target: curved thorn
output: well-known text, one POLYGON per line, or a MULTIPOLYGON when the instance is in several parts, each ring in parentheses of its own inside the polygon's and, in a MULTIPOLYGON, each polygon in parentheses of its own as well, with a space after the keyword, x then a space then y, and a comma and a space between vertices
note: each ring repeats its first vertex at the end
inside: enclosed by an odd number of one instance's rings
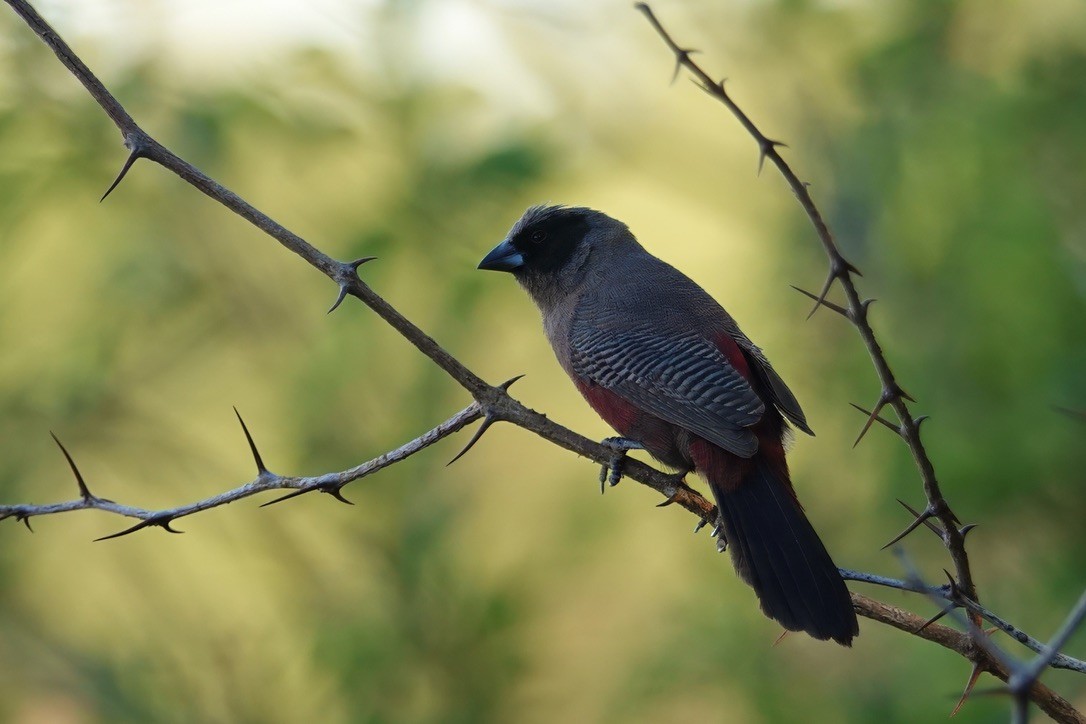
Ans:
POLYGON ((344 300, 348 292, 348 288, 346 284, 340 285, 337 297, 331 307, 327 310, 326 314, 330 314, 338 308, 344 300))
POLYGON ((182 534, 185 532, 173 528, 171 525, 172 519, 168 519, 156 525, 171 533, 176 534, 182 534))
POLYGON ((357 273, 360 266, 366 263, 377 259, 377 256, 368 256, 366 257, 359 258, 347 263, 347 267, 348 266, 357 273))
POLYGON ((680 495, 678 491, 672 495, 667 498, 662 502, 655 505, 655 507, 661 508, 669 506, 675 503, 680 495))
POLYGON ((303 488, 292 492, 262 504, 258 507, 267 507, 274 504, 279 503, 298 496, 312 492, 318 488, 303 488))
POLYGON ((342 493, 342 485, 329 488, 321 488, 321 491, 331 496, 342 503, 349 505, 354 505, 354 503, 348 499, 345 498, 342 493))
POLYGON ((980 524, 967 524, 958 530, 963 539, 967 536, 967 534, 977 527, 980 524))
POLYGON ((130 153, 123 165, 118 175, 100 199, 100 203, 106 199, 112 191, 116 189, 136 161, 143 156, 142 149, 137 148, 130 153))
POLYGON ((944 568, 943 571, 948 580, 948 590, 949 588, 948 596, 954 599, 960 598, 960 590, 957 582, 949 571, 944 568))
POLYGON ((258 470, 258 475, 264 475, 269 472, 263 462, 256 445, 243 419, 235 406, 233 408, 246 438, 258 470))
POLYGON ((931 418, 929 415, 921 415, 913 419, 913 423, 915 427, 919 430, 923 422, 931 418))
POLYGON ((75 478, 81 496, 84 501, 88 503, 95 498, 90 492, 85 482, 72 457, 54 433, 50 430, 50 434, 61 451, 67 460, 75 478))
POLYGON ((446 467, 454 463, 462 457, 474 446, 490 427, 495 422, 499 419, 493 416, 488 413, 483 419, 482 423, 467 444, 463 447, 459 453, 446 464, 446 467))
POLYGON ((512 385, 527 375, 521 374, 513 377, 499 385, 498 384, 499 389, 507 392, 512 385))
POLYGON ((30 515, 19 515, 15 518, 22 522, 31 533, 34 532, 31 526, 30 521, 30 515))
MULTIPOLYGON (((847 309, 837 304, 824 299, 819 302, 823 306, 824 306, 847 318, 851 318, 847 309)), ((808 291, 793 285, 789 285, 795 290, 813 300, 819 301, 819 296, 808 291)))

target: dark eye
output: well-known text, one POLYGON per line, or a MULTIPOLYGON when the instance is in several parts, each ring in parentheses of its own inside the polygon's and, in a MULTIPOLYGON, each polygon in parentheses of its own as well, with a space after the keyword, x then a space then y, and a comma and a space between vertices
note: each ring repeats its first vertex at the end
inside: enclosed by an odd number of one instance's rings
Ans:
POLYGON ((537 230, 532 231, 529 238, 531 243, 537 245, 541 243, 545 240, 547 235, 545 231, 540 229, 535 229, 537 230))

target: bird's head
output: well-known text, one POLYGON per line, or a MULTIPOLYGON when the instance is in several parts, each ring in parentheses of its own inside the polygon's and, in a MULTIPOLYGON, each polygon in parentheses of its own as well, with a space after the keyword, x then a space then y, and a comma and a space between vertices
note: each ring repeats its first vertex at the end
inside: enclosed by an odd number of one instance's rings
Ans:
POLYGON ((592 269, 603 267, 611 256, 628 245, 640 249, 625 224, 602 213, 588 208, 557 206, 531 206, 512 227, 505 239, 480 262, 478 269, 511 272, 541 307, 558 302, 578 288, 592 269))

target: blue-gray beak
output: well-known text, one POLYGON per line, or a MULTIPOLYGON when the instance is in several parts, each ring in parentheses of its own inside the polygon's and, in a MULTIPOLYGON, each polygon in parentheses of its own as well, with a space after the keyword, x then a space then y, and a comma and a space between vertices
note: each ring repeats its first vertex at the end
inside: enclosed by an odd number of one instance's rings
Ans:
POLYGON ((489 252, 479 264, 478 269, 485 270, 504 271, 511 272, 524 266, 524 260, 523 255, 507 240, 501 243, 489 252))

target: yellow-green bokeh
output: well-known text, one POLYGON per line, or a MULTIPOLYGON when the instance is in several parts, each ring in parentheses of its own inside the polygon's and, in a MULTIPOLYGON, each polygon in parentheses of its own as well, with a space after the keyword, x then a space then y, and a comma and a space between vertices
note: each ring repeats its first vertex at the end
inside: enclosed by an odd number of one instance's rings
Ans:
MULTIPOLYGON (((434 722, 941 721, 969 674, 965 661, 933 645, 866 621, 852 651, 780 633, 691 518, 629 481, 600 498, 594 466, 511 426, 497 426, 468 457, 446 469, 463 435, 346 489, 354 508, 316 494, 264 510, 249 500, 181 521, 182 537, 153 531, 93 544, 125 522, 97 512, 33 519, 33 537, 11 520, 0 528, 0 721, 434 722)), ((802 500, 840 565, 900 576, 897 560, 878 547, 908 521, 894 498, 922 504, 921 487, 905 448, 882 428, 852 450, 861 417, 847 405, 874 401, 879 387, 858 337, 833 313, 815 314, 789 284, 817 288, 825 274, 822 252, 799 207, 771 168, 756 177, 756 148, 725 110, 681 78, 669 87, 670 55, 629 3, 420 2, 343 5, 358 43, 284 42, 276 52, 244 42, 247 26, 209 12, 185 22, 216 29, 183 63, 172 44, 169 6, 130 1, 110 5, 124 34, 102 21, 89 33, 63 3, 41 7, 137 119, 163 143, 334 257, 379 256, 362 271, 370 285, 488 381, 528 374, 514 389, 521 400, 592 438, 609 434, 553 362, 531 304, 510 279, 474 267, 527 205, 547 201, 592 205, 626 221, 649 249, 692 275, 726 305, 798 393, 819 436, 796 440, 791 463, 802 500), (488 28, 472 57, 447 55, 473 22, 488 28), (235 34, 240 50, 213 44, 235 34)), ((1075 2, 716 3, 667 1, 655 9, 768 133, 789 143, 786 154, 819 202, 847 254, 862 269, 876 329, 919 414, 944 489, 962 520, 982 523, 969 539, 983 600, 1040 638, 1053 631, 1086 582, 1085 428, 1053 407, 1086 408, 1086 8, 1075 2)), ((76 489, 48 431, 64 440, 96 494, 148 508, 179 504, 241 484, 254 472, 230 405, 240 408, 273 471, 304 475, 347 468, 419 435, 470 402, 466 394, 364 307, 350 303, 328 317, 334 285, 277 244, 160 168, 141 162, 105 204, 97 201, 125 157, 116 130, 42 43, 5 8, 0 23, 0 503, 70 499, 76 489)), ((907 540, 907 552, 935 580, 948 563, 937 539, 921 531, 907 540)), ((957 718, 976 723, 1004 717, 1004 700, 970 701, 957 718)), ((1082 676, 1052 671, 1044 680, 1086 708, 1082 676)), ((921 598, 857 588, 928 616, 934 608, 921 598)))

